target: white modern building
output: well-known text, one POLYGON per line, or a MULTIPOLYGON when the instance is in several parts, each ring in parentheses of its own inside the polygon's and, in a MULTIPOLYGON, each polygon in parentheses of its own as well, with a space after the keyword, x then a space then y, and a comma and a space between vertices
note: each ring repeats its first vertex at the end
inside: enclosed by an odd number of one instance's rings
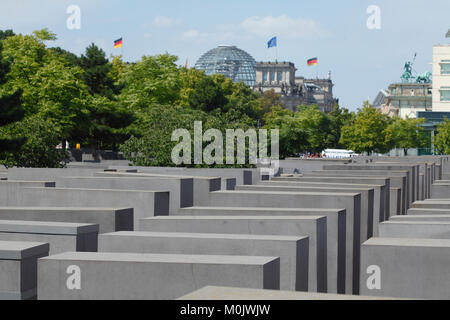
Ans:
POLYGON ((433 112, 450 112, 450 45, 437 45, 433 47, 433 91, 432 96, 433 112))

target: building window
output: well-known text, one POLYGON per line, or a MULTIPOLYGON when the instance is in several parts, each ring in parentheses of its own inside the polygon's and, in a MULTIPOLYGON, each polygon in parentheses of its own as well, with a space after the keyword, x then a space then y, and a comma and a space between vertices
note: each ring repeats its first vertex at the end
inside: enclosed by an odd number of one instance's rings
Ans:
POLYGON ((278 72, 277 75, 277 80, 278 82, 282 82, 283 81, 282 76, 282 72, 278 72))
POLYGON ((392 90, 392 94, 395 95, 397 95, 397 88, 393 88, 392 90))
POLYGON ((268 81, 268 72, 263 72, 263 81, 266 82, 268 81))
POLYGON ((441 101, 449 101, 450 103, 450 86, 449 88, 445 88, 441 89, 441 101))
POLYGON ((444 60, 441 64, 441 74, 444 75, 450 75, 450 60, 444 60))
POLYGON ((275 81, 275 74, 276 73, 272 72, 270 74, 270 81, 273 82, 275 81))

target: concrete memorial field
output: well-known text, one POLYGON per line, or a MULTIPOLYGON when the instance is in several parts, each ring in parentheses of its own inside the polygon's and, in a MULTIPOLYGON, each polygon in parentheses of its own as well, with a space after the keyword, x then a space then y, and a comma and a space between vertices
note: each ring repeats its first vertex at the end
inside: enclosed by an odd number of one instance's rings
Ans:
POLYGON ((208 169, 141 167, 127 167, 120 165, 89 165, 74 163, 63 169, 2 169, 0 176, 0 299, 79 300, 218 300, 331 300, 450 299, 449 261, 450 253, 450 160, 445 156, 421 157, 363 157, 339 161, 317 159, 289 159, 280 161, 279 174, 269 177, 259 169, 208 169))

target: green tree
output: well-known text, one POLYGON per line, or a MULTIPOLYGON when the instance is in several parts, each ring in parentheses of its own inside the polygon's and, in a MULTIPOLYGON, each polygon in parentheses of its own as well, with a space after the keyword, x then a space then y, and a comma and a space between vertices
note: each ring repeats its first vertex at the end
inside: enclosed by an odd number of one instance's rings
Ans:
POLYGON ((280 94, 277 94, 273 89, 263 92, 257 100, 257 102, 261 111, 265 114, 271 112, 272 107, 279 106, 277 107, 282 107, 281 98, 280 94))
POLYGON ((24 138, 26 141, 19 150, 4 152, 1 158, 0 163, 8 167, 16 166, 21 167, 48 168, 56 168, 66 166, 64 161, 67 157, 66 151, 55 148, 60 142, 61 130, 49 120, 44 119, 38 114, 27 117, 22 121, 2 127, 0 127, 0 137, 4 136, 8 136, 20 138, 24 138))
POLYGON ((180 101, 180 88, 181 84, 180 77, 180 71, 176 63, 178 57, 167 54, 155 56, 145 56, 138 62, 127 67, 121 80, 124 86, 120 96, 120 101, 130 109, 139 113, 148 109, 155 105, 174 105, 176 101, 180 101))
POLYGON ((425 145, 424 132, 424 128, 419 125, 425 123, 426 119, 404 119, 397 117, 392 122, 387 129, 387 138, 395 148, 399 148, 403 149, 406 156, 408 153, 408 149, 419 148, 423 147, 425 145))
POLYGON ((390 121, 387 116, 382 114, 379 110, 372 108, 366 100, 362 109, 358 112, 354 121, 346 125, 342 129, 342 135, 340 143, 346 146, 346 148, 353 150, 358 153, 368 152, 369 153, 375 152, 380 153, 385 153, 391 150, 392 146, 387 135, 388 131, 387 131, 390 121))
POLYGON ((113 97, 113 94, 118 93, 116 87, 115 87, 113 78, 111 77, 112 65, 108 60, 104 51, 93 43, 86 49, 85 55, 84 53, 79 60, 79 65, 84 71, 84 80, 88 87, 89 91, 92 95, 97 94, 111 98, 113 97))
POLYGON ((292 111, 279 106, 273 106, 271 112, 264 115, 264 129, 279 129, 280 158, 285 158, 291 156, 297 156, 301 152, 306 150, 308 146, 308 136, 298 119, 292 111))
POLYGON ((1 91, 5 94, 9 94, 19 89, 23 90, 22 100, 26 116, 40 114, 43 119, 51 121, 59 129, 61 141, 66 140, 78 140, 74 132, 81 130, 89 130, 89 110, 90 96, 86 86, 83 81, 83 69, 71 66, 64 57, 46 48, 43 39, 53 39, 52 34, 47 31, 37 32, 38 36, 26 35, 17 35, 9 37, 2 41, 4 48, 3 53, 6 60, 11 62, 11 69, 7 76, 6 82, 1 91))
POLYGON ((299 112, 295 113, 296 120, 298 118, 299 127, 307 134, 307 150, 314 153, 319 153, 333 145, 334 137, 332 133, 331 121, 330 117, 323 112, 315 105, 309 106, 301 106, 298 108, 299 112))
POLYGON ((12 31, 14 30, 9 29, 4 31, 2 30, 0 30, 0 41, 12 36, 13 36, 16 34, 12 31))
POLYGON ((437 152, 441 154, 450 155, 450 120, 446 117, 443 122, 437 127, 437 134, 435 137, 435 142, 434 140, 435 147, 437 152))
POLYGON ((190 108, 208 112, 213 111, 217 109, 223 109, 228 102, 228 101, 219 83, 218 83, 211 77, 205 76, 196 84, 188 99, 188 104, 190 108))
POLYGON ((135 118, 132 112, 126 108, 120 105, 117 101, 109 100, 108 98, 97 95, 93 97, 89 108, 89 115, 90 123, 88 131, 80 132, 77 134, 82 137, 85 133, 89 133, 84 142, 85 145, 92 147, 96 150, 117 150, 118 146, 130 137, 125 128, 132 124, 135 118))
MULTIPOLYGON (((11 94, 6 94, 0 95, 0 127, 8 125, 19 121, 23 118, 25 113, 21 105, 23 103, 21 102, 22 90, 18 89, 11 94)), ((0 138, 0 156, 5 152, 17 151, 24 142, 23 139, 20 139, 8 137, 0 138)), ((6 82, 6 76, 9 71, 9 64, 2 61, 2 45, 0 41, 0 86, 6 82)))
POLYGON ((142 117, 140 125, 141 131, 141 136, 133 136, 120 147, 126 158, 131 161, 134 165, 141 166, 173 166, 171 156, 173 148, 178 144, 171 141, 173 131, 177 129, 188 129, 191 133, 191 137, 193 137, 193 127, 195 121, 206 121, 207 116, 206 113, 197 110, 189 111, 184 110, 180 107, 164 105, 152 105, 142 117))
POLYGON ((340 106, 336 105, 333 111, 328 114, 331 121, 331 133, 333 137, 333 142, 330 147, 334 149, 344 149, 347 147, 340 143, 342 132, 342 128, 347 125, 351 124, 355 119, 355 113, 348 110, 349 109, 338 107, 340 106))

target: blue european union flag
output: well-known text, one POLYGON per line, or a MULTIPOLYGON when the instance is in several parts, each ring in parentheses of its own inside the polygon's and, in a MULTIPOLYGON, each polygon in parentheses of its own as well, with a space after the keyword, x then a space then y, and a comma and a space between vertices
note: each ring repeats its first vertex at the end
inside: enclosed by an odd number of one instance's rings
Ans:
POLYGON ((268 48, 275 47, 277 46, 277 37, 273 37, 268 43, 268 48))

